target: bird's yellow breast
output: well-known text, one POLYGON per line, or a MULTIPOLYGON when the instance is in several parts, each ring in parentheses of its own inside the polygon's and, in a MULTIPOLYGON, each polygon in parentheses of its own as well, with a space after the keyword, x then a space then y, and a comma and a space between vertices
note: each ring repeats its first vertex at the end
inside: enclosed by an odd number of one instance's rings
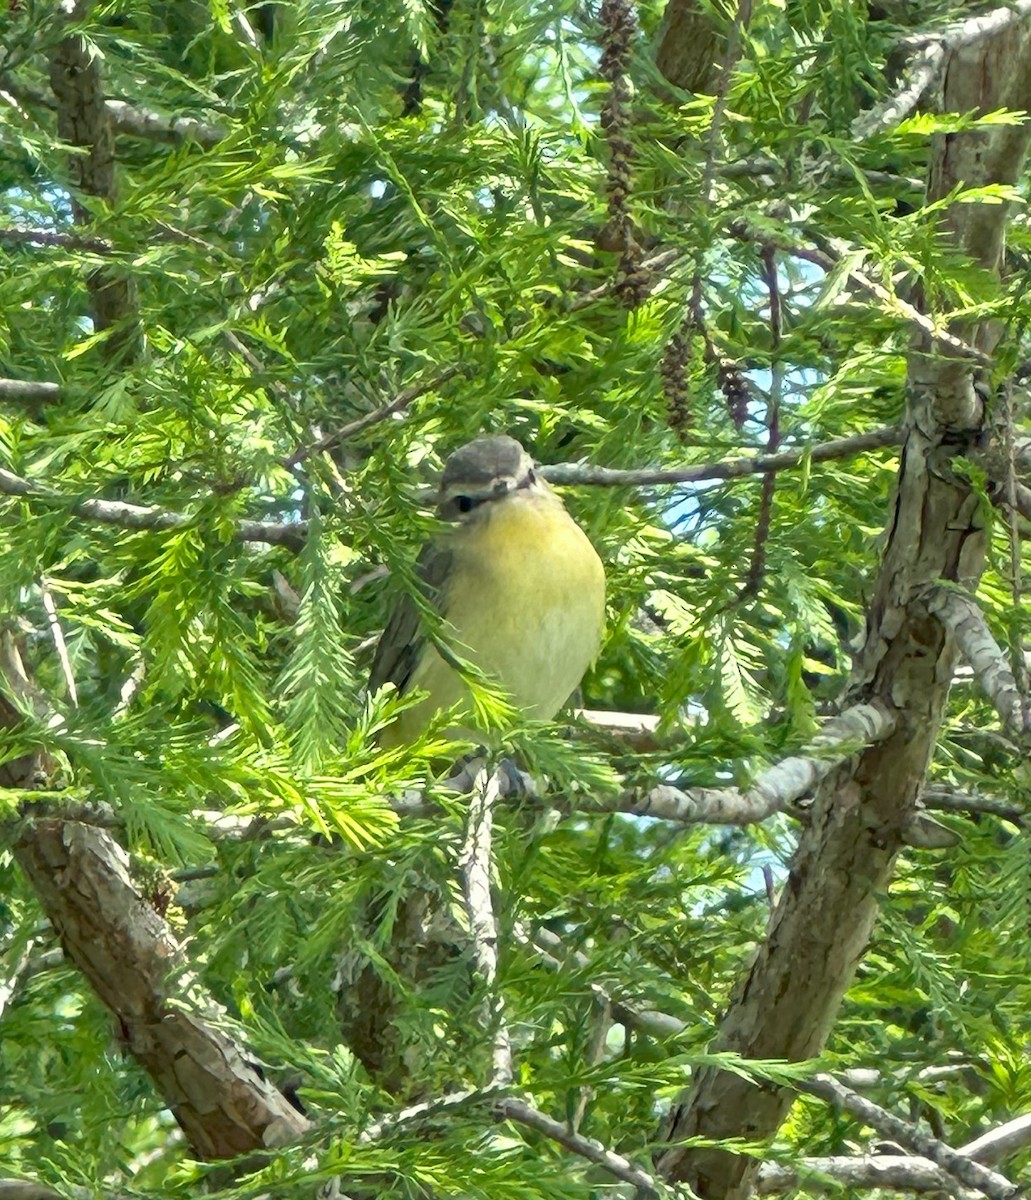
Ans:
MULTIPOLYGON (((444 635, 458 652, 496 681, 524 716, 545 720, 552 718, 576 687, 600 647, 604 621, 604 572, 600 559, 585 534, 551 492, 528 492, 485 505, 483 513, 453 531, 451 573, 442 591, 444 635)), ((460 676, 428 644, 411 678, 411 687, 428 692, 426 700, 400 716, 397 733, 406 741, 422 729, 434 711, 469 702, 468 691, 460 676)))

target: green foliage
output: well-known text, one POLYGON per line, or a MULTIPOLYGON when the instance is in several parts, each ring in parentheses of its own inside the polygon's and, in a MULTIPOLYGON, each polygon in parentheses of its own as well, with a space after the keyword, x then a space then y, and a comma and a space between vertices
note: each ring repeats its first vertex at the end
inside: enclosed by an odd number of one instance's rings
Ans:
MULTIPOLYGON (((0 376, 60 383, 59 397, 38 404, 0 394, 0 468, 52 490, 49 496, 0 496, 0 635, 16 643, 48 704, 18 703, 20 722, 0 727, 0 766, 43 749, 60 765, 58 792, 0 791, 8 835, 26 799, 63 811, 104 804, 133 858, 179 886, 166 916, 227 1022, 277 1083, 295 1072, 316 1130, 308 1141, 225 1173, 193 1161, 162 1102, 83 980, 67 967, 7 843, 0 850, 0 1160, 5 1174, 116 1196, 306 1196, 338 1174, 351 1195, 574 1199, 599 1194, 604 1178, 562 1147, 495 1115, 484 1096, 491 1050, 459 883, 470 803, 438 781, 454 753, 441 718, 414 747, 385 749, 376 737, 412 698, 363 694, 373 644, 396 597, 416 594, 414 559, 433 526, 422 501, 445 455, 479 431, 509 431, 543 462, 669 468, 766 453, 775 389, 781 447, 804 448, 900 421, 911 332, 905 305, 858 290, 855 271, 922 292, 938 325, 960 315, 1008 322, 998 373, 1026 359, 1028 230, 1017 223, 1009 247, 1020 284, 1007 289, 942 245, 942 204, 923 205, 920 186, 931 142, 977 122, 922 113, 860 142, 851 123, 894 86, 895 16, 838 0, 756 4, 710 149, 714 97, 682 94, 658 79, 643 35, 635 45, 630 206, 649 275, 649 294, 630 312, 612 294, 618 255, 602 248, 609 149, 600 128, 597 27, 569 0, 427 3, 118 3, 98 5, 81 21, 111 99, 214 127, 217 136, 166 140, 118 133, 116 197, 80 196, 91 225, 73 223, 68 149, 33 90, 45 88, 62 6, 9 5, 0 107, 0 226, 59 234, 54 245, 8 240, 0 266, 0 376), (399 1096, 369 1071, 342 1030, 352 986, 372 989, 415 1064, 399 1096), (96 270, 131 281, 144 350, 133 362, 112 359, 113 332, 94 327, 86 281, 96 270), (669 426, 663 356, 682 328, 692 424, 682 438, 669 426), (467 1089, 475 1095, 363 1144, 359 1131, 406 1099, 432 1100, 467 1089), (185 520, 163 529, 90 519, 79 503, 95 498, 169 510, 185 520), (242 520, 305 524, 301 548, 239 535, 242 520), (748 385, 748 414, 735 422, 719 369, 732 365, 748 385), (782 324, 774 330, 762 248, 774 247, 782 324), (410 402, 330 443, 326 438, 409 390, 410 402), (846 247, 830 271, 790 251, 846 247), (423 902, 434 915, 423 941, 408 928, 423 902), (696 291, 706 329, 684 320, 696 291)), ((563 497, 606 561, 607 642, 583 684, 584 707, 658 716, 660 747, 634 749, 573 722, 520 727, 491 687, 473 681, 483 723, 501 727, 495 744, 538 778, 538 794, 498 806, 493 845, 500 975, 519 1088, 555 1117, 646 1165, 660 1138, 660 1113, 698 1065, 713 1064, 783 1084, 808 1066, 740 1062, 706 1050, 735 981, 768 927, 770 886, 782 882, 798 829, 785 815, 750 829, 687 827, 595 811, 589 800, 642 785, 736 786, 801 746, 840 699, 890 509, 896 452, 879 449, 778 472, 754 588, 761 476, 646 488, 563 488, 563 497), (681 1032, 661 1036, 626 1013, 667 1013, 681 1032)), ((903 1099, 962 1138, 1028 1107, 1028 859, 1023 820, 949 816, 964 840, 953 853, 907 853, 827 1054, 832 1065, 881 1068, 884 1104, 903 1099)), ((930 777, 939 786, 1026 805, 1027 769, 967 680, 959 682, 930 777)), ((774 1151, 788 1158, 855 1148, 859 1129, 809 1100, 797 1106, 774 1151)), ((1000 524, 982 594, 999 639, 1019 648, 1029 625, 1000 524)), ((972 205, 1010 204, 1016 192, 979 188, 948 199, 972 205)), ((938 26, 955 6, 928 0, 911 19, 938 26)), ((638 6, 649 38, 664 6, 638 6)))

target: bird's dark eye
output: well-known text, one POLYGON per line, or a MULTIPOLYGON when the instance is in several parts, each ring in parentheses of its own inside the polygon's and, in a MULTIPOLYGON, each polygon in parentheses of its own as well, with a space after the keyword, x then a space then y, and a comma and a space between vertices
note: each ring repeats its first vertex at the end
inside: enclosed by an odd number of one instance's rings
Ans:
POLYGON ((460 495, 455 498, 456 506, 459 512, 464 514, 470 512, 474 506, 474 502, 471 497, 464 495, 460 495))

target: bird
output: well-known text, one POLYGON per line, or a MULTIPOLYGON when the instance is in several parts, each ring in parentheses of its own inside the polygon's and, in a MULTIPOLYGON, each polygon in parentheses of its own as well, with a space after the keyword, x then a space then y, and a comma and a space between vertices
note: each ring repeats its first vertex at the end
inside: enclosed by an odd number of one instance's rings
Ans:
POLYGON ((380 744, 395 747, 415 742, 437 713, 457 706, 462 722, 446 731, 447 737, 483 743, 483 731, 468 723, 474 714, 468 684, 446 657, 448 649, 473 665, 507 698, 520 717, 543 721, 551 720, 577 687, 601 647, 605 615, 605 571, 593 544, 540 474, 522 445, 507 435, 484 435, 460 447, 446 460, 437 495, 437 512, 447 528, 423 548, 416 568, 422 590, 441 618, 439 635, 446 648, 443 656, 429 636, 418 604, 409 594, 399 602, 380 638, 370 673, 370 694, 391 682, 402 696, 418 690, 426 694, 381 733, 380 744))

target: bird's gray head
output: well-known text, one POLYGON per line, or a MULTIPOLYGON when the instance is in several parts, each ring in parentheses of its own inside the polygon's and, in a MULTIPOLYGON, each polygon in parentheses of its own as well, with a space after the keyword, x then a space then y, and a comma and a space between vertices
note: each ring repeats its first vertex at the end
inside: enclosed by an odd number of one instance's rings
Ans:
POLYGON ((508 436, 482 436, 458 449, 447 459, 439 487, 438 510, 443 520, 468 520, 489 505, 524 490, 534 492, 547 490, 545 483, 537 478, 532 460, 520 444, 508 436))

